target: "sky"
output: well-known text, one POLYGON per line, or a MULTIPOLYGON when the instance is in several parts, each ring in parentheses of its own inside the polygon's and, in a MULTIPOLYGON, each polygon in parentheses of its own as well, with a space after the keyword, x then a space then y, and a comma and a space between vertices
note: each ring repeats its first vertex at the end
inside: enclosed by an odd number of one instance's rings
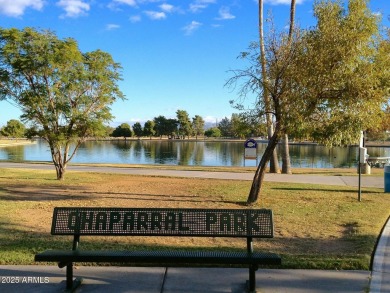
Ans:
MULTIPOLYGON (((125 101, 116 101, 111 107, 114 117, 111 126, 115 127, 122 123, 143 123, 160 115, 175 119, 177 110, 186 110, 191 118, 198 114, 207 122, 216 123, 225 117, 237 112, 228 102, 239 97, 237 91, 225 86, 228 79, 233 76, 231 70, 246 68, 246 63, 236 57, 248 48, 249 43, 258 39, 258 0, 66 0, 0 0, 0 27, 22 29, 26 27, 33 27, 37 29, 49 29, 55 32, 60 39, 71 37, 77 41, 82 52, 87 52, 100 49, 111 54, 115 61, 121 64, 123 80, 119 82, 119 87, 126 97, 125 101)), ((287 29, 289 16, 290 0, 264 0, 264 10, 273 16, 275 25, 280 29, 287 29)), ((297 0, 296 13, 296 21, 302 29, 315 25, 312 8, 314 0, 297 0)), ((370 7, 374 14, 382 15, 384 25, 390 28, 390 0, 371 0, 370 7)), ((21 112, 14 106, 4 101, 0 101, 0 127, 5 125, 11 119, 19 119, 21 112)), ((253 97, 248 97, 249 104, 253 97)))

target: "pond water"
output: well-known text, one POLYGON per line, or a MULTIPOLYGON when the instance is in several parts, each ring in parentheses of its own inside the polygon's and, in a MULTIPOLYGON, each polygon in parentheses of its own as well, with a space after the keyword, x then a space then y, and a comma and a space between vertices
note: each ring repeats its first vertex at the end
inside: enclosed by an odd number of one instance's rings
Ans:
MULTIPOLYGON (((244 160, 244 142, 204 141, 155 140, 129 140, 127 141, 88 141, 81 146, 72 162, 77 163, 102 163, 125 164, 156 164, 202 166, 256 166, 256 160, 244 160)), ((299 145, 294 144, 290 146, 291 167, 314 168, 335 168, 356 166, 358 151, 358 147, 343 147, 329 148, 313 144, 299 145)), ((5 160, 17 162, 26 161, 51 161, 50 151, 45 141, 37 140, 35 144, 0 148, 0 160, 5 160)), ((390 147, 368 147, 368 154, 373 157, 390 157, 390 147)), ((266 147, 266 143, 259 143, 257 153, 258 163, 266 147)))

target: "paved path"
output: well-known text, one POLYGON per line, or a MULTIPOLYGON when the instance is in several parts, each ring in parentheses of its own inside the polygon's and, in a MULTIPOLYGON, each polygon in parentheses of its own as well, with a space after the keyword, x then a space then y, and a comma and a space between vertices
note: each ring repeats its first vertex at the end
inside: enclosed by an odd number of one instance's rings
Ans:
MULTIPOLYGON (((254 173, 241 173, 200 171, 180 170, 159 169, 147 168, 134 168, 91 166, 85 166, 69 165, 67 171, 97 172, 129 174, 135 175, 156 176, 185 177, 188 178, 208 178, 234 180, 253 180, 254 173)), ((267 173, 265 176, 265 181, 274 182, 289 182, 313 184, 321 184, 330 185, 349 186, 358 187, 358 176, 342 176, 293 174, 289 175, 285 174, 273 174, 267 173)), ((34 169, 53 170, 54 173, 54 166, 50 164, 39 164, 17 163, 0 162, 0 168, 17 168, 34 169)), ((362 176, 362 187, 371 187, 384 188, 384 178, 381 176, 362 176)))
MULTIPOLYGON (((248 272, 244 269, 208 268, 159 268, 101 267, 83 266, 75 270, 75 275, 84 277, 85 281, 77 292, 165 292, 244 292, 243 280, 246 280, 248 272)), ((368 271, 269 270, 259 270, 255 273, 259 292, 314 293, 336 292, 340 293, 361 292, 382 293, 390 293, 390 220, 384 229, 375 254, 372 272, 368 271)), ((65 271, 57 267, 40 265, 42 266, 0 266, 0 292, 61 292, 65 286, 64 281, 65 271)), ((184 171, 138 168, 95 167, 70 166, 69 170, 77 171, 121 173, 142 175, 225 179, 232 180, 252 180, 254 174, 246 173, 184 171)), ((276 182, 295 182, 313 184, 322 184, 348 186, 358 186, 358 176, 287 175, 277 174, 266 174, 265 180, 276 182)), ((8 163, 0 162, 0 168, 54 169, 52 165, 38 164, 8 163)), ((362 187, 371 187, 384 188, 384 177, 371 176, 362 176, 362 187)))

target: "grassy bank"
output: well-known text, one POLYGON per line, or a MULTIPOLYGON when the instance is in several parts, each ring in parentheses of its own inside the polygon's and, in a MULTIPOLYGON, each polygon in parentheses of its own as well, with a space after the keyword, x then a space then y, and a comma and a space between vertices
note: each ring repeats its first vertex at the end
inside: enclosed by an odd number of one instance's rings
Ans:
MULTIPOLYGON (((150 177, 115 174, 85 173, 69 172, 64 182, 56 181, 52 171, 31 171, 16 169, 0 169, 0 244, 2 248, 0 252, 0 264, 33 264, 33 254, 51 248, 65 249, 71 247, 71 237, 54 237, 50 235, 52 209, 56 206, 165 207, 210 208, 245 208, 245 203, 251 182, 201 179, 150 177)), ((299 184, 271 183, 267 182, 261 195, 261 199, 256 207, 264 207, 273 209, 275 216, 275 239, 256 241, 255 249, 274 252, 282 254, 284 268, 355 269, 368 269, 372 252, 381 229, 389 215, 390 195, 384 194, 382 189, 363 189, 364 197, 362 202, 357 201, 356 189, 348 187, 299 184)), ((136 237, 95 238, 83 237, 81 243, 81 248, 107 249, 120 249, 139 248, 146 246, 161 248, 173 247, 179 249, 222 247, 226 249, 245 249, 245 241, 237 239, 180 238, 136 237)))

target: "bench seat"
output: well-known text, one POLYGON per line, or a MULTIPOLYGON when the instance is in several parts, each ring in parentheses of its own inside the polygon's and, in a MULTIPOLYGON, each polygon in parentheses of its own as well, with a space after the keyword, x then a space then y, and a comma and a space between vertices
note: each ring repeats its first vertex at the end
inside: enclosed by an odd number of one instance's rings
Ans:
POLYGON ((272 253, 266 253, 254 252, 250 254, 246 252, 206 251, 90 251, 78 250, 74 251, 70 250, 66 251, 58 250, 49 250, 35 255, 35 261, 41 261, 65 263, 70 262, 100 262, 123 263, 152 264, 167 264, 171 265, 178 264, 226 264, 237 265, 241 264, 254 265, 281 265, 281 257, 272 253))

